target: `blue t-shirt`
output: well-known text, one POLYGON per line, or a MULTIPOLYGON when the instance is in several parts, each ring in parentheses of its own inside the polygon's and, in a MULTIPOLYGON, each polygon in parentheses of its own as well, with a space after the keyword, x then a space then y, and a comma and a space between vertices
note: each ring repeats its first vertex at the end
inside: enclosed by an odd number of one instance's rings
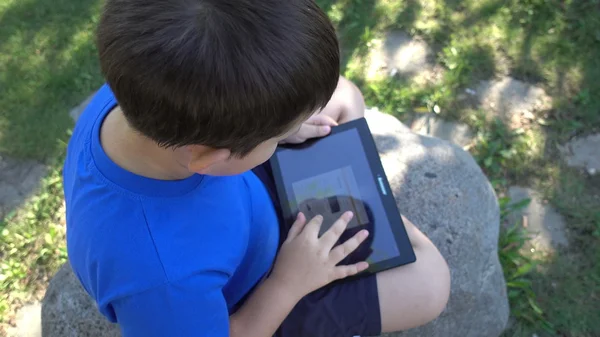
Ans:
POLYGON ((67 212, 67 244, 70 263, 83 286, 96 302, 100 311, 111 321, 119 323, 125 337, 178 336, 229 336, 229 316, 239 302, 269 270, 274 260, 279 238, 277 217, 266 188, 252 172, 226 177, 194 175, 186 179, 175 181, 162 181, 139 176, 120 168, 105 153, 100 142, 100 129, 104 118, 118 103, 106 84, 100 90, 79 119, 69 144, 64 170, 64 184, 67 212))

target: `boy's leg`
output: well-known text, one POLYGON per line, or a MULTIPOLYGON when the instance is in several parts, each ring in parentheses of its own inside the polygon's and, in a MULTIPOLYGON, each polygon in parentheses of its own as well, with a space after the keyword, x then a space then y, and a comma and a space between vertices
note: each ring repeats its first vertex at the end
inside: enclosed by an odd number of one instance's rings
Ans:
POLYGON ((429 239, 408 220, 403 218, 405 226, 417 258, 415 263, 388 270, 377 274, 377 282, 382 332, 388 332, 401 331, 420 326, 436 318, 444 309, 448 300, 450 292, 450 273, 446 262, 438 250, 429 239))
POLYGON ((277 332, 276 337, 318 337, 325 336, 332 337, 371 336, 389 332, 402 331, 422 325, 436 318, 443 310, 449 297, 450 285, 450 275, 445 261, 432 242, 408 220, 404 219, 417 259, 415 263, 391 269, 377 274, 356 279, 344 280, 331 284, 308 295, 298 303, 277 332))
POLYGON ((276 337, 350 337, 355 335, 370 336, 388 332, 403 331, 420 326, 435 319, 443 310, 448 300, 450 288, 450 276, 446 263, 430 240, 409 222, 405 220, 418 259, 415 263, 385 271, 375 275, 333 283, 308 295, 299 302, 278 330, 276 337))

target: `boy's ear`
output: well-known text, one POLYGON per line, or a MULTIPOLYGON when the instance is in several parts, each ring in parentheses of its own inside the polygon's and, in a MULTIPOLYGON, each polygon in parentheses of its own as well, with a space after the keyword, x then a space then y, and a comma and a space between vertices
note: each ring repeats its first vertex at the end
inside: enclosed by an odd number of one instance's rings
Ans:
POLYGON ((190 155, 190 159, 188 165, 188 171, 203 174, 211 174, 211 168, 216 164, 221 163, 225 161, 229 158, 231 154, 230 150, 226 149, 217 149, 205 146, 197 145, 193 145, 189 147, 190 155))

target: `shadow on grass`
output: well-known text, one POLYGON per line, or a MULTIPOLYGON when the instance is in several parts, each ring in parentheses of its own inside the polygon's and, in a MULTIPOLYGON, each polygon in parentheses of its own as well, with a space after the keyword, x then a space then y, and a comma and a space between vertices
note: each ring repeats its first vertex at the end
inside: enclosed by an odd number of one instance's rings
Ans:
POLYGON ((541 52, 552 57, 559 52, 563 56, 558 59, 555 66, 557 79, 556 92, 562 97, 553 113, 559 131, 564 131, 570 136, 588 133, 595 128, 597 132, 600 128, 600 68, 600 6, 597 1, 576 1, 567 3, 568 5, 562 12, 564 23, 559 29, 554 28, 556 38, 553 43, 544 45, 541 52))
POLYGON ((379 18, 379 14, 376 10, 377 1, 332 0, 317 0, 317 2, 324 11, 329 14, 333 6, 337 6, 337 10, 341 12, 341 17, 336 27, 338 34, 341 52, 341 71, 344 72, 350 59, 354 55, 364 55, 369 51, 364 39, 365 35, 369 35, 371 31, 375 26, 379 18))
POLYGON ((101 1, 81 1, 61 0, 51 1, 15 1, 0 12, 0 110, 0 152, 12 156, 30 158, 44 161, 57 155, 58 141, 67 139, 67 130, 73 125, 67 112, 101 83, 96 54, 92 36, 101 1))
POLYGON ((397 14, 393 24, 393 28, 409 28, 413 26, 415 22, 421 14, 422 6, 419 1, 415 0, 405 0, 401 10, 397 14))

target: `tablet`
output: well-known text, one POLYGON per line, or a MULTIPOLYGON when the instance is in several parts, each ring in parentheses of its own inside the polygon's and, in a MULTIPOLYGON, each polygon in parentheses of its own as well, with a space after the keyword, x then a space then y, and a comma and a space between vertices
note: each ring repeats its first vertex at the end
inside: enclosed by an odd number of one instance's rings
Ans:
POLYGON ((370 266, 366 273, 374 273, 415 261, 416 259, 388 181, 384 172, 374 141, 367 124, 366 120, 362 118, 333 128, 330 134, 323 138, 311 140, 299 145, 280 146, 270 160, 278 195, 285 220, 291 224, 300 210, 309 219, 320 214, 324 218, 321 230, 321 234, 328 229, 346 211, 351 211, 355 214, 339 242, 344 241, 362 229, 368 229, 370 234, 366 241, 342 263, 346 264, 366 260, 370 266))

